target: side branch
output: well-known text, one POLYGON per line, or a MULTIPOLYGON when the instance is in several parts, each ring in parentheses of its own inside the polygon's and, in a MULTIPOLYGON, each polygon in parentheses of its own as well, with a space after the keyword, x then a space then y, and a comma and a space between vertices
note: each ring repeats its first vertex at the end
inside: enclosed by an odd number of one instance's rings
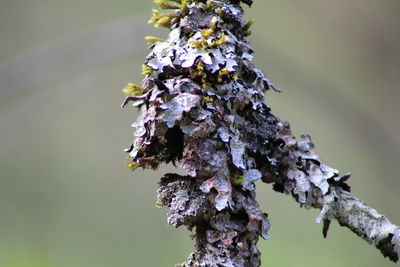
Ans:
POLYGON ((339 188, 335 188, 331 194, 335 196, 330 201, 328 210, 323 210, 323 213, 327 213, 328 218, 335 218, 341 226, 346 227, 365 240, 379 249, 383 255, 395 262, 399 261, 400 249, 400 227, 392 224, 386 216, 380 214, 374 209, 368 206, 361 200, 354 197, 348 192, 344 191, 339 188))
POLYGON ((273 157, 280 163, 275 166, 265 166, 262 180, 267 183, 274 183, 274 191, 290 194, 303 206, 307 208, 315 207, 321 210, 320 215, 316 218, 317 223, 324 222, 323 232, 326 237, 331 220, 336 219, 340 225, 348 228, 357 235, 379 249, 384 256, 395 262, 399 261, 400 255, 400 227, 392 224, 386 216, 380 214, 374 209, 366 205, 363 201, 352 196, 350 192, 350 188, 345 182, 350 178, 350 174, 340 177, 337 170, 331 168, 325 165, 320 161, 319 156, 312 151, 314 147, 309 136, 302 136, 298 142, 291 132, 288 123, 277 122, 278 130, 275 139, 275 143, 283 142, 283 144, 274 148, 273 157))

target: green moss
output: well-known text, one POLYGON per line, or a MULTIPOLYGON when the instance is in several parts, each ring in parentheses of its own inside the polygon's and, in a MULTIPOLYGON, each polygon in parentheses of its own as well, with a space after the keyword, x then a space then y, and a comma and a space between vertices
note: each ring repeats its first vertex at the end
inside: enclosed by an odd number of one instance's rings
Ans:
POLYGON ((156 202, 155 206, 158 208, 162 208, 164 206, 161 200, 159 199, 157 199, 156 202))
POLYGON ((204 88, 208 86, 209 84, 209 78, 206 71, 205 70, 204 64, 201 60, 197 60, 197 63, 191 68, 189 70, 190 75, 191 79, 196 81, 204 88))
POLYGON ((222 8, 218 7, 216 11, 217 11, 218 16, 222 17, 223 13, 223 12, 222 8))
POLYGON ((163 27, 170 28, 173 24, 173 20, 176 18, 182 17, 180 13, 160 13, 158 10, 154 9, 152 11, 152 16, 148 22, 149 23, 154 23, 154 26, 157 28, 163 27))
POLYGON ((224 82, 232 80, 235 74, 234 72, 228 72, 230 71, 226 68, 223 68, 219 70, 217 80, 218 83, 224 83, 224 82))
POLYGON ((145 39, 146 40, 148 41, 148 45, 153 45, 158 42, 162 42, 165 41, 157 37, 151 36, 146 36, 145 39))
POLYGON ((244 181, 244 176, 242 175, 235 175, 235 176, 231 178, 232 185, 233 184, 238 185, 242 185, 244 181))
POLYGON ((223 44, 228 43, 228 40, 227 40, 224 32, 222 32, 221 35, 222 36, 218 39, 213 40, 210 45, 210 47, 217 47, 222 45, 223 44))
POLYGON ((215 32, 217 25, 216 23, 213 23, 209 29, 206 29, 202 31, 202 36, 206 38, 208 38, 215 33, 215 32))
POLYGON ((202 35, 201 40, 193 40, 190 42, 193 46, 194 47, 198 49, 207 50, 208 48, 208 46, 206 38, 203 36, 202 35))
POLYGON ((141 164, 137 162, 129 162, 126 164, 127 168, 128 168, 132 170, 134 170, 142 166, 141 165, 141 164))
POLYGON ((214 101, 214 99, 212 97, 208 96, 204 96, 203 99, 205 102, 209 102, 210 103, 214 101))
POLYGON ((188 10, 188 5, 194 2, 194 0, 183 0, 181 1, 181 5, 180 7, 183 13, 186 14, 188 13, 189 9, 188 10))
POLYGON ((225 33, 221 33, 221 34, 220 38, 217 38, 213 40, 208 45, 207 39, 213 35, 215 35, 215 33, 217 25, 214 22, 211 27, 208 29, 203 30, 201 33, 202 36, 200 40, 192 40, 191 43, 194 47, 198 49, 207 50, 208 48, 217 47, 223 44, 228 43, 228 41, 226 38, 225 33))
POLYGON ((126 87, 122 90, 126 95, 133 96, 138 96, 142 94, 143 92, 143 88, 140 86, 133 83, 128 83, 126 87))
POLYGON ((169 102, 172 98, 171 95, 165 92, 164 93, 162 96, 164 103, 165 103, 169 102))
POLYGON ((243 28, 243 32, 244 36, 250 36, 252 32, 250 29, 253 24, 254 24, 254 20, 250 19, 243 28))
POLYGON ((233 127, 236 129, 240 129, 241 127, 241 125, 237 123, 233 123, 233 127))
POLYGON ((161 9, 178 9, 180 8, 179 4, 180 2, 165 0, 154 0, 154 4, 155 3, 159 5, 161 9))
POLYGON ((152 68, 144 64, 142 66, 142 75, 148 75, 152 74, 153 70, 152 68))

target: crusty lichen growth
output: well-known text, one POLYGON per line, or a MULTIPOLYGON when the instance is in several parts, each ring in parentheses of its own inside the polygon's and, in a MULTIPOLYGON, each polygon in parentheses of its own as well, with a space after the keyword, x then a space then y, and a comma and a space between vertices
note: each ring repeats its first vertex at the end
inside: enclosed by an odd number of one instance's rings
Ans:
MULTIPOLYGON (((279 90, 252 62, 252 47, 246 38, 250 33, 251 23, 245 22, 241 2, 251 5, 252 0, 169 0, 156 0, 160 7, 168 12, 164 13, 154 10, 150 21, 157 27, 167 27, 172 30, 165 41, 154 37, 147 38, 152 49, 143 66, 144 79, 141 86, 130 84, 123 90, 128 96, 122 106, 130 103, 140 109, 140 116, 132 126, 136 129, 133 144, 125 151, 129 153, 129 168, 157 168, 161 163, 178 162, 188 176, 168 175, 161 179, 157 204, 169 207, 168 223, 176 227, 183 225, 195 230, 196 250, 182 266, 226 266, 239 267, 260 265, 260 253, 256 247, 259 237, 268 238, 269 222, 266 214, 262 212, 255 198, 255 182, 259 180, 273 184, 275 190, 291 194, 303 207, 323 209, 318 221, 324 221, 324 234, 326 235, 330 220, 334 218, 360 235, 362 231, 354 230, 360 226, 342 216, 343 210, 336 214, 335 199, 346 195, 350 189, 346 182, 350 175, 340 176, 338 171, 323 164, 315 153, 309 136, 303 136, 297 141, 292 134, 288 123, 284 123, 272 114, 270 108, 264 103, 266 90, 271 89, 279 90)), ((382 250, 388 250, 394 253, 385 253, 394 261, 399 249, 399 231, 392 227, 385 232, 367 239, 382 250)))
POLYGON ((375 209, 369 207, 362 201, 354 197, 349 193, 339 188, 331 189, 331 193, 325 199, 326 204, 323 208, 323 212, 317 219, 318 223, 321 218, 330 219, 328 220, 336 219, 339 223, 339 224, 348 228, 362 238, 379 249, 385 257, 389 257, 392 261, 398 261, 400 253, 400 227, 397 226, 391 223, 387 217, 378 213, 375 209))

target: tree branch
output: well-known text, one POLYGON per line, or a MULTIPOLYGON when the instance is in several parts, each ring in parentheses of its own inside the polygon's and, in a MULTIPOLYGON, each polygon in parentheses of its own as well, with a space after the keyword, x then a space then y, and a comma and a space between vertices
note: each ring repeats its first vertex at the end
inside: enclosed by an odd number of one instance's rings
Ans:
POLYGON ((323 164, 315 153, 309 136, 303 136, 297 141, 290 130, 289 123, 283 122, 272 114, 270 108, 264 103, 265 91, 271 88, 280 91, 252 62, 252 48, 246 37, 249 33, 250 24, 245 22, 240 2, 251 4, 252 0, 170 0, 156 0, 162 9, 171 9, 170 14, 154 11, 151 20, 156 26, 172 28, 168 39, 163 41, 155 37, 148 37, 152 50, 143 67, 145 78, 140 86, 131 83, 123 90, 128 96, 122 106, 132 103, 141 109, 141 114, 132 126, 136 128, 134 142, 126 151, 130 154, 129 168, 157 168, 159 164, 178 161, 188 176, 169 174, 162 178, 158 192, 158 205, 169 207, 168 223, 175 227, 185 225, 191 230, 195 227, 196 249, 181 266, 230 266, 235 267, 260 266, 260 253, 256 247, 259 237, 268 238, 269 222, 266 214, 262 212, 255 198, 255 181, 260 179, 266 183, 272 183, 275 191, 290 194, 304 207, 322 209, 317 221, 324 221, 323 233, 327 234, 330 220, 334 219, 374 245, 393 261, 398 261, 400 233, 399 228, 391 224, 388 219, 350 195, 350 188, 345 182, 351 175, 340 176, 338 171, 323 164))
POLYGON ((398 261, 400 253, 400 228, 397 226, 391 223, 387 217, 378 213, 375 209, 369 207, 362 201, 354 197, 349 193, 338 188, 334 188, 332 194, 334 197, 328 210, 324 210, 329 214, 328 218, 334 218, 338 221, 340 225, 348 228, 360 237, 367 241, 379 249, 384 256, 395 262, 398 261))
POLYGON ((340 225, 348 228, 360 237, 379 249, 384 256, 395 262, 399 261, 400 249, 400 227, 392 224, 386 216, 380 214, 374 209, 366 205, 363 201, 353 197, 350 193, 350 188, 345 182, 350 176, 349 174, 342 177, 337 176, 327 180, 328 184, 321 183, 320 175, 326 171, 336 173, 337 171, 329 168, 320 162, 317 155, 310 151, 313 146, 308 136, 303 136, 300 142, 295 141, 294 137, 290 132, 288 123, 284 123, 278 134, 278 139, 282 140, 286 143, 275 152, 275 157, 281 160, 279 162, 285 162, 285 167, 275 168, 264 167, 263 177, 263 181, 269 183, 273 183, 275 191, 289 193, 293 195, 295 199, 307 208, 312 207, 320 209, 321 213, 316 220, 319 223, 324 220, 324 226, 323 231, 325 237, 331 220, 336 219, 340 225), (298 188, 309 188, 309 190, 304 190, 298 188))

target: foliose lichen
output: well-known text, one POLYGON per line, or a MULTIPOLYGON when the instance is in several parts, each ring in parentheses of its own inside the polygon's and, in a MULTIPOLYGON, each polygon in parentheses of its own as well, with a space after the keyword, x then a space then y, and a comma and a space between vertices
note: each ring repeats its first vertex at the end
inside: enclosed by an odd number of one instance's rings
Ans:
POLYGON ((318 220, 331 220, 331 185, 339 186, 345 190, 350 190, 345 181, 349 176, 340 177, 338 171, 323 164, 319 158, 312 150, 313 146, 309 136, 302 136, 298 142, 292 134, 288 123, 282 122, 271 113, 270 109, 264 102, 267 89, 280 90, 253 64, 252 47, 246 38, 250 33, 251 23, 245 22, 240 2, 251 5, 252 0, 186 0, 157 0, 160 9, 169 10, 167 14, 154 10, 150 21, 157 27, 171 28, 168 38, 164 40, 154 37, 147 37, 152 52, 147 56, 143 66, 144 79, 141 86, 131 84, 123 91, 128 94, 122 106, 131 105, 140 108, 140 116, 132 125, 135 129, 134 141, 127 150, 130 158, 128 166, 132 168, 157 168, 161 163, 178 162, 188 176, 168 175, 163 178, 158 193, 158 203, 169 207, 168 223, 176 227, 186 225, 189 229, 196 228, 197 249, 182 266, 260 266, 260 254, 256 247, 258 237, 268 238, 268 231, 271 227, 266 214, 262 212, 255 198, 255 182, 259 180, 274 184, 274 190, 291 194, 306 208, 317 207, 323 209, 318 220))

